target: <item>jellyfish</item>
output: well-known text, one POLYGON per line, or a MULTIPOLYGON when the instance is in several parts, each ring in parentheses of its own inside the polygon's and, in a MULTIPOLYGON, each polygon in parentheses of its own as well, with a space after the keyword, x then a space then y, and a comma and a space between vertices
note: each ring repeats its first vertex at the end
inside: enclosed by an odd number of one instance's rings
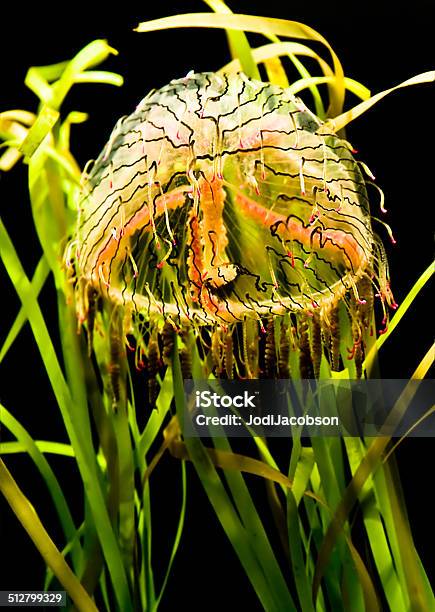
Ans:
POLYGON ((76 233, 77 319, 87 323, 88 339, 91 345, 96 310, 108 304, 119 322, 114 333, 113 352, 133 338, 139 364, 144 357, 154 372, 160 360, 169 361, 172 334, 180 334, 182 363, 189 377, 188 334, 192 333, 218 376, 318 377, 322 355, 334 371, 344 367, 340 349, 339 309, 344 307, 351 323, 353 346, 348 350, 361 376, 364 353, 363 333, 371 324, 374 296, 380 297, 386 326, 389 307, 395 309, 384 246, 373 230, 367 188, 369 169, 355 159, 352 147, 287 90, 270 83, 252 80, 243 74, 192 73, 148 94, 131 115, 120 118, 99 158, 83 173, 76 233), (299 351, 299 372, 290 372, 289 351, 299 351))

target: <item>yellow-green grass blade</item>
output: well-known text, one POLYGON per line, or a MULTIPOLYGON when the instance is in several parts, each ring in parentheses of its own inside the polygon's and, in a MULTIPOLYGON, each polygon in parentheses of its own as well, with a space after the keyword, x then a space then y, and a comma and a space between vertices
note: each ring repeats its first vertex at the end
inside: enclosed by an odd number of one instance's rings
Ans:
MULTIPOLYGON (((324 594, 331 608, 340 612, 344 612, 344 609, 341 590, 341 573, 342 563, 337 550, 334 550, 323 576, 324 580, 324 594)), ((330 513, 320 506, 315 507, 311 507, 305 502, 308 511, 309 521, 316 552, 320 549, 326 527, 330 519, 330 513)), ((312 489, 316 495, 324 495, 321 478, 319 472, 318 466, 316 462, 312 471, 310 479, 312 489)), ((317 604, 316 599, 313 603, 317 604)))
MULTIPOLYGON (((258 559, 252 549, 250 539, 228 495, 210 458, 199 439, 186 437, 186 447, 211 504, 226 534, 234 548, 246 573, 252 584, 262 605, 269 612, 278 612, 284 608, 289 611, 296 610, 288 590, 286 596, 280 590, 278 594, 275 590, 276 585, 268 584, 258 559)), ((182 424, 186 408, 183 387, 183 383, 177 347, 176 337, 172 354, 172 367, 174 379, 174 394, 178 418, 182 424)))
POLYGON ((103 40, 95 40, 87 45, 77 53, 75 57, 69 62, 59 79, 52 85, 53 97, 51 102, 52 108, 59 109, 63 101, 68 92, 75 82, 79 74, 87 70, 96 66, 104 61, 112 54, 117 55, 117 51, 108 45, 107 41, 103 40))
POLYGON ((176 532, 173 543, 168 565, 160 591, 154 606, 151 612, 157 612, 169 580, 174 560, 179 547, 184 526, 187 504, 187 485, 186 466, 185 462, 181 462, 182 481, 182 499, 179 519, 176 532))
POLYGON ((94 73, 95 79, 79 76, 85 71, 96 66, 105 60, 111 54, 117 54, 116 50, 109 46, 105 40, 95 40, 82 49, 72 60, 48 66, 33 67, 28 70, 24 83, 33 91, 43 104, 48 105, 55 110, 58 110, 71 87, 82 79, 85 79, 81 82, 98 82, 121 86, 123 81, 122 76, 109 73, 106 77, 100 70, 94 73), (49 82, 53 82, 50 86, 49 82))
POLYGON ((281 19, 260 17, 250 15, 224 14, 193 13, 172 16, 142 23, 135 30, 139 32, 146 32, 169 28, 190 27, 222 28, 262 34, 266 36, 274 35, 283 37, 319 41, 327 47, 332 57, 336 79, 330 89, 331 104, 328 114, 334 116, 342 111, 345 90, 343 69, 337 56, 332 48, 323 36, 310 27, 300 23, 281 19))
MULTIPOLYGON (((287 490, 292 484, 278 469, 264 441, 257 437, 253 440, 262 442, 258 446, 261 454, 267 457, 274 467, 260 461, 233 453, 230 443, 226 436, 222 427, 219 427, 219 435, 213 438, 215 449, 206 449, 214 464, 223 468, 225 478, 232 496, 237 511, 252 543, 252 547, 264 574, 269 584, 273 584, 279 596, 284 601, 291 599, 287 589, 279 566, 260 517, 258 514, 246 483, 241 472, 252 473, 274 482, 278 482, 287 490)), ((194 371, 201 371, 201 363, 196 344, 191 338, 190 346, 192 353, 192 363, 194 371)))
POLYGON ((58 80, 62 75, 69 62, 67 61, 64 61, 53 64, 44 66, 36 66, 28 69, 37 71, 39 75, 43 78, 49 83, 58 80))
POLYGON ((145 457, 156 437, 168 413, 173 397, 173 381, 171 369, 168 369, 161 383, 160 391, 156 403, 156 408, 152 411, 142 434, 139 440, 137 450, 140 457, 145 457))
POLYGON ((31 67, 28 71, 25 78, 25 84, 39 99, 42 103, 48 105, 52 103, 53 93, 52 88, 49 84, 47 80, 41 72, 40 68, 36 67, 31 67))
POLYGON ((25 110, 19 109, 12 109, 8 111, 4 111, 0 113, 0 132, 8 132, 8 127, 7 127, 10 122, 16 122, 21 123, 28 126, 32 125, 35 119, 35 114, 31 112, 25 110))
MULTIPOLYGON (((324 76, 333 76, 333 72, 328 63, 309 47, 300 43, 283 41, 269 43, 252 49, 253 58, 257 64, 263 63, 269 59, 285 56, 305 56, 313 59, 318 62, 319 66, 322 71, 324 76)), ((218 71, 224 73, 238 72, 241 68, 240 62, 235 58, 218 71)), ((274 35, 270 39, 279 40, 274 35)))
POLYGON ((386 470, 385 481, 392 514, 394 518, 394 526, 400 552, 401 561, 404 571, 404 583, 407 589, 411 607, 412 610, 421 610, 426 612, 430 612, 435 609, 435 598, 430 586, 428 590, 428 584, 426 575, 422 571, 422 567, 414 543, 408 519, 406 515, 405 505, 401 492, 401 488, 398 479, 397 471, 391 462, 385 465, 386 470))
POLYGON ((429 408, 425 413, 410 426, 404 435, 399 438, 397 442, 393 445, 385 456, 382 462, 386 463, 391 455, 395 452, 400 444, 425 420, 431 416, 435 411, 435 405, 429 408))
POLYGON ((26 111, 20 110, 13 110, 0 113, 0 140, 4 141, 0 146, 0 148, 6 148, 6 150, 0 157, 0 170, 5 172, 10 170, 17 162, 21 158, 22 154, 20 150, 20 146, 25 139, 29 130, 28 126, 32 125, 35 119, 35 115, 26 111))
POLYGON ((33 123, 35 119, 35 115, 26 111, 16 110, 0 112, 0 140, 4 140, 0 145, 0 149, 6 149, 4 153, 0 156, 0 170, 5 172, 10 170, 17 162, 21 158, 22 154, 20 147, 28 134, 29 128, 33 123))
MULTIPOLYGON (((72 158, 70 150, 70 137, 71 125, 80 124, 87 121, 89 117, 87 113, 76 111, 71 111, 64 120, 60 126, 59 130, 57 148, 65 155, 67 155, 72 158)), ((81 174, 81 170, 77 164, 77 169, 79 178, 81 174)))
POLYGON ((51 131, 59 118, 59 112, 53 109, 49 105, 44 105, 41 110, 32 126, 29 130, 27 135, 20 147, 21 151, 26 158, 31 158, 43 141, 51 131))
MULTIPOLYGON (((252 49, 253 58, 257 64, 262 63, 268 68, 268 63, 273 60, 279 61, 282 72, 284 70, 279 59, 282 56, 288 56, 301 76, 304 78, 310 78, 310 74, 303 64, 298 58, 298 56, 304 56, 312 58, 317 61, 324 75, 334 78, 334 74, 328 63, 309 47, 300 43, 280 41, 278 37, 274 36, 267 37, 274 42, 252 49)), ((310 85, 310 91, 314 99, 315 110, 319 117, 325 117, 325 112, 322 99, 316 85, 310 85)), ((222 67, 218 72, 225 73, 237 72, 241 70, 240 62, 236 59, 222 67)), ((269 79, 273 82, 283 87, 289 86, 287 77, 278 81, 269 79)))
POLYGON ((0 157, 0 171, 5 172, 9 171, 21 158, 22 154, 18 148, 20 143, 16 141, 9 141, 3 144, 8 147, 4 153, 0 157))
POLYGON ((353 108, 328 121, 325 127, 331 128, 336 132, 340 130, 352 121, 368 110, 379 101, 387 95, 401 88, 421 84, 433 82, 435 81, 435 71, 429 71, 415 76, 403 82, 396 86, 383 91, 376 94, 369 99, 362 102, 353 108))
POLYGON ((59 266, 58 250, 60 241, 65 238, 67 231, 67 224, 65 212, 65 201, 59 173, 58 163, 48 159, 43 147, 39 147, 29 161, 28 183, 33 219, 37 235, 45 255, 55 278, 56 287, 60 289, 64 284, 64 275, 59 266))
POLYGON ((378 351, 390 336, 408 310, 419 293, 430 279, 435 271, 435 262, 432 262, 428 267, 421 275, 410 290, 390 321, 387 331, 376 339, 376 343, 370 349, 364 363, 364 367, 366 371, 370 371, 374 360, 378 351))
POLYGON ((271 83, 277 85, 285 90, 288 87, 289 83, 286 72, 282 63, 279 57, 274 57, 266 60, 264 62, 267 74, 267 80, 271 83))
MULTIPOLYGON (((120 347, 120 364, 118 380, 118 397, 115 405, 113 401, 110 381, 106 380, 105 388, 106 394, 106 410, 101 411, 104 421, 108 421, 114 438, 113 443, 117 450, 117 472, 111 477, 116 480, 117 495, 114 501, 113 516, 118 518, 117 533, 119 545, 127 575, 132 579, 134 542, 135 533, 134 512, 134 466, 132 440, 129 427, 127 407, 127 361, 124 347, 120 347)), ((106 372, 105 378, 110 378, 108 371, 110 360, 110 336, 122 337, 121 320, 116 312, 110 306, 106 314, 108 320, 102 319, 106 332, 104 337, 95 336, 93 345, 97 360, 101 365, 101 370, 106 372)), ((68 323, 68 329, 74 329, 75 312, 70 314, 72 320, 68 323)), ((84 361, 85 357, 79 355, 78 359, 84 361)), ((76 338, 78 334, 74 334, 71 339, 76 338)))
MULTIPOLYGON (((41 454, 52 454, 66 457, 75 458, 75 454, 72 446, 68 444, 44 440, 34 440, 34 444, 41 454)), ((9 454, 16 454, 28 452, 26 444, 20 441, 14 441, 10 442, 0 442, 0 455, 9 454)), ((0 420, 4 425, 4 421, 1 415, 1 411, 5 408, 2 406, 0 410, 0 420)))
POLYGON ((409 595, 406 586, 406 580, 405 575, 406 569, 403 564, 398 537, 397 536, 394 514, 387 488, 386 480, 389 476, 383 464, 373 474, 372 480, 374 485, 374 491, 376 498, 376 503, 381 514, 391 555, 394 561, 394 565, 400 585, 400 589, 406 609, 410 607, 409 595))
POLYGON ((311 591, 306 570, 306 563, 303 551, 300 533, 301 528, 296 501, 291 488, 287 494, 287 525, 290 555, 293 578, 295 583, 299 601, 300 610, 303 612, 314 612, 315 608, 312 602, 311 591))
MULTIPOLYGON (((324 106, 323 101, 317 86, 318 83, 314 82, 309 82, 313 78, 302 62, 299 59, 296 55, 290 54, 289 53, 289 57, 301 76, 303 81, 308 83, 309 81, 308 88, 312 94, 314 103, 315 111, 318 117, 322 119, 326 119, 326 112, 324 106)), ((331 76, 329 81, 327 81, 328 86, 333 87, 335 83, 336 78, 335 76, 331 76)))
MULTIPOLYGON (((68 445, 60 445, 59 443, 41 442, 34 441, 27 431, 19 422, 4 406, 0 404, 0 423, 13 434, 17 441, 16 442, 0 443, 0 454, 4 454, 10 452, 24 452, 28 453, 41 475, 45 482, 51 497, 67 542, 72 539, 76 530, 70 511, 62 490, 55 475, 43 453, 48 451, 63 454, 73 449, 68 445)), ((81 550, 80 543, 72 550, 72 558, 75 570, 79 569, 81 561, 81 550)))
MULTIPOLYGON (((326 502, 331 509, 336 508, 342 495, 343 485, 343 477, 340 465, 336 466, 335 461, 337 457, 337 442, 340 443, 340 439, 334 440, 330 438, 312 437, 311 442, 322 488, 326 502)), ((357 577, 356 570, 351 563, 350 552, 345 545, 345 540, 349 535, 349 527, 345 525, 339 536, 338 544, 334 554, 334 562, 327 568, 331 581, 336 581, 336 586, 341 596, 341 574, 345 566, 348 587, 352 589, 352 595, 354 610, 363 612, 364 608, 363 601, 363 595, 357 577)), ((324 530, 330 520, 330 514, 322 510, 321 515, 324 530)), ((337 597, 337 590, 334 595, 337 597)))
POLYGON ((298 506, 305 492, 308 488, 311 474, 314 466, 315 457, 314 456, 313 449, 309 447, 301 447, 299 457, 293 479, 292 491, 297 506, 298 506))
MULTIPOLYGON (((376 489, 380 483, 369 477, 361 490, 359 497, 365 528, 369 539, 371 551, 387 601, 391 609, 400 612, 406 612, 409 604, 398 577, 391 550, 392 542, 388 541, 381 515, 386 520, 386 509, 382 499, 376 496, 376 489)), ((351 470, 353 476, 362 460, 366 449, 360 439, 345 437, 344 441, 351 470)))
MULTIPOLYGON (((44 153, 58 165, 59 169, 63 170, 68 180, 77 186, 80 186, 80 172, 77 163, 71 155, 66 152, 63 152, 49 145, 44 145, 44 153)), ((61 177, 59 177, 59 181, 61 181, 61 177)))
POLYGON ((121 608, 127 611, 132 610, 128 586, 117 543, 107 511, 104 498, 99 479, 94 450, 86 444, 86 438, 80 428, 80 424, 72 417, 77 411, 64 377, 38 303, 35 297, 30 283, 23 269, 11 240, 2 221, 0 219, 0 257, 16 291, 21 300, 25 314, 30 324, 55 396, 59 406, 66 429, 76 454, 77 463, 85 486, 87 497, 91 506, 97 531, 114 585, 116 597, 121 608))
MULTIPOLYGON (((26 322, 26 318, 23 307, 21 307, 17 316, 4 342, 0 351, 0 363, 2 362, 26 322)), ((49 268, 44 255, 37 264, 31 284, 35 295, 38 296, 48 277, 49 273, 49 268)))
MULTIPOLYGON (((226 32, 228 40, 231 56, 239 60, 243 71, 248 77, 260 80, 260 74, 257 65, 253 59, 251 47, 245 34, 242 32, 235 30, 227 29, 226 32)), ((231 9, 221 0, 203 0, 215 13, 232 14, 231 9)))
MULTIPOLYGON (((334 77, 328 76, 324 76, 320 77, 309 77, 297 80, 291 84, 288 88, 289 93, 295 95, 307 88, 309 88, 313 85, 327 84, 334 80, 334 77)), ((365 87, 356 81, 345 77, 344 81, 346 89, 350 91, 355 95, 365 100, 370 96, 370 91, 365 87)))
POLYGON ((36 66, 29 68, 25 78, 25 84, 43 103, 50 104, 53 96, 53 91, 49 83, 55 81, 61 77, 69 62, 65 61, 56 64, 45 66, 36 66))
POLYGON ((126 409, 125 401, 118 404, 118 408, 113 417, 113 422, 119 451, 119 516, 118 539, 123 556, 125 568, 127 573, 131 572, 133 567, 134 544, 135 534, 134 499, 134 469, 133 453, 126 409))
POLYGON ((354 566, 359 578, 359 584, 361 587, 364 599, 364 603, 355 599, 355 586, 352 573, 349 572, 350 567, 348 565, 344 565, 344 573, 346 576, 348 582, 346 586, 348 592, 351 591, 349 594, 349 600, 351 603, 352 611, 357 610, 358 606, 364 611, 377 612, 381 612, 380 603, 371 578, 357 550, 349 537, 346 538, 354 566))
MULTIPOLYGON (((313 582, 313 597, 316 599, 324 569, 327 566, 338 537, 341 534, 347 518, 357 499, 359 494, 370 475, 374 473, 379 465, 383 454, 392 436, 380 436, 373 441, 355 472, 343 495, 331 521, 319 552, 316 570, 313 582)), ((416 391, 415 382, 406 386, 392 410, 387 420, 388 426, 399 422, 403 412, 412 400, 416 391)), ((424 378, 433 362, 433 356, 434 346, 432 346, 425 355, 411 378, 417 380, 424 378)))
MULTIPOLYGON (((80 526, 76 531, 73 538, 71 539, 61 551, 62 556, 65 558, 76 545, 80 540, 83 535, 84 531, 84 522, 80 526)), ((54 579, 54 575, 50 567, 46 567, 46 572, 43 591, 48 591, 52 581, 54 579)))
MULTIPOLYGON (((302 447, 300 441, 300 436, 296 437, 293 431, 293 445, 289 470, 289 476, 292 480, 293 484, 291 491, 293 500, 296 505, 296 511, 299 506, 301 499, 305 497, 309 488, 311 474, 314 467, 314 456, 313 449, 309 447, 302 447)), ((310 526, 308 538, 306 534, 304 526, 300 520, 298 514, 295 514, 299 522, 299 534, 305 555, 304 573, 306 577, 305 579, 311 582, 311 578, 314 570, 314 564, 311 552, 310 542, 312 531, 310 526)), ((320 612, 325 610, 322 593, 317 603, 317 610, 320 612)), ((288 528, 289 534, 289 549, 291 549, 296 536, 296 530, 293 525, 294 533, 294 538, 291 534, 290 528, 288 528)), ((287 506, 287 521, 291 520, 288 515, 292 509, 287 506)), ((291 553, 292 562, 295 554, 291 553)), ((310 603, 311 601, 311 592, 310 594, 310 603)), ((303 589, 305 593, 305 585, 303 589)))
POLYGON ((32 505, 19 488, 3 461, 0 458, 0 490, 47 564, 52 570, 73 601, 78 611, 83 612, 98 612, 95 605, 67 564, 45 529, 32 505))
POLYGON ((142 508, 139 512, 138 528, 138 532, 142 549, 142 557, 140 571, 140 595, 143 608, 147 610, 153 608, 155 600, 155 591, 152 560, 152 533, 151 510, 151 499, 149 482, 147 481, 143 489, 142 502, 142 508))
MULTIPOLYGON (((137 564, 137 579, 139 583, 139 597, 143 609, 153 609, 156 601, 152 559, 152 526, 150 486, 148 481, 144 482, 144 475, 148 467, 146 459, 147 452, 161 429, 162 423, 169 409, 173 394, 171 384, 169 390, 169 400, 162 410, 161 403, 166 394, 162 392, 162 384, 160 380, 160 389, 157 401, 158 408, 151 413, 144 431, 140 434, 139 428, 136 418, 136 397, 130 368, 127 368, 130 388, 129 417, 130 428, 134 439, 133 451, 136 469, 142 477, 141 496, 138 490, 135 491, 136 503, 136 511, 138 516, 137 539, 141 544, 141 557, 137 564), (164 413, 160 422, 157 422, 161 412, 164 413), (153 424, 148 428, 150 420, 153 424)), ((170 373, 169 369, 166 374, 170 373)))
POLYGON ((74 80, 74 84, 85 83, 95 83, 111 85, 119 87, 122 86, 124 81, 122 76, 120 74, 107 71, 84 71, 86 72, 81 72, 75 75, 74 80))

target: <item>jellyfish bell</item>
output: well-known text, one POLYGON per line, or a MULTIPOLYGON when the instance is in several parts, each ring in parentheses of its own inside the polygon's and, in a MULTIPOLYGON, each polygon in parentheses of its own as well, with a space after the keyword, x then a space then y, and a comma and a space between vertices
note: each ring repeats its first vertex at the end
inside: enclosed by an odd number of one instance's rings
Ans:
POLYGON ((383 287, 377 292, 386 296, 387 276, 382 258, 382 248, 372 232, 366 185, 359 164, 354 160, 349 144, 331 131, 298 99, 276 85, 250 80, 243 74, 192 73, 146 96, 131 115, 119 120, 104 149, 83 180, 76 242, 77 246, 78 307, 80 319, 88 319, 90 290, 104 300, 146 318, 151 324, 169 320, 174 326, 186 324, 224 326, 253 320, 261 324, 262 319, 294 313, 303 317, 317 315, 327 323, 331 312, 348 293, 358 306, 368 301, 359 288, 370 294, 372 284, 383 275, 383 287))

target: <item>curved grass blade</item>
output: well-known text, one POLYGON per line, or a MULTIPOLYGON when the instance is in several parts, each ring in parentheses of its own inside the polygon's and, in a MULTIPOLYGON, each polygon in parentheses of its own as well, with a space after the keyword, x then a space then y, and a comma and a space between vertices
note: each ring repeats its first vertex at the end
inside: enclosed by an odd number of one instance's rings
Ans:
POLYGON ((69 62, 59 79, 52 85, 53 97, 50 105, 55 109, 59 109, 68 92, 75 82, 79 74, 98 65, 108 58, 112 54, 117 55, 118 53, 115 49, 109 46, 106 40, 95 40, 87 45, 77 53, 75 57, 69 62))
MULTIPOLYGON (((383 436, 375 439, 372 443, 354 474, 343 495, 331 521, 319 551, 315 574, 313 582, 313 597, 315 602, 320 586, 320 582, 329 559, 338 537, 342 531, 347 518, 357 499, 359 494, 370 475, 372 475, 380 464, 381 458, 392 436, 383 436)), ((403 411, 412 399, 416 391, 416 387, 414 383, 405 387, 387 419, 387 424, 397 423, 401 416, 403 411)), ((433 356, 434 346, 432 346, 426 354, 415 371, 412 378, 416 380, 423 379, 433 362, 433 356)))
POLYGON ((172 548, 168 565, 163 582, 163 583, 152 612, 157 611, 166 588, 170 575, 172 567, 180 542, 183 530, 185 519, 187 503, 187 487, 186 466, 184 462, 181 463, 182 477, 182 501, 177 529, 172 548))
MULTIPOLYGON (((400 612, 406 612, 409 608, 409 603, 401 585, 401 577, 397 574, 400 570, 394 562, 395 552, 395 544, 389 537, 388 523, 389 519, 389 510, 386 506, 384 496, 378 494, 384 481, 380 470, 377 471, 376 478, 368 478, 359 495, 360 506, 363 514, 364 525, 369 539, 371 551, 387 601, 391 609, 400 612)), ((366 449, 362 441, 358 438, 346 437, 344 440, 350 467, 353 476, 364 455, 366 449)))
POLYGON ((300 23, 281 19, 260 17, 250 15, 228 14, 230 15, 201 13, 193 13, 174 16, 141 23, 134 31, 145 32, 169 28, 188 27, 199 27, 231 29, 262 34, 267 36, 274 35, 292 38, 314 40, 322 43, 327 47, 332 57, 336 79, 330 90, 331 105, 329 111, 330 116, 335 116, 337 112, 340 113, 343 106, 345 89, 343 69, 337 56, 332 48, 323 36, 310 27, 300 23))
MULTIPOLYGON (((277 469, 270 466, 264 462, 250 457, 229 451, 207 447, 203 447, 213 465, 222 469, 252 474, 281 485, 286 492, 293 487, 293 483, 290 479, 277 469)), ((177 458, 183 460, 190 460, 187 444, 177 440, 172 440, 167 445, 172 455, 177 458)), ((305 490, 302 494, 312 498, 327 509, 328 507, 324 500, 319 496, 309 490, 305 490)))
POLYGON ((328 121, 320 130, 332 128, 336 133, 338 131, 365 112, 387 95, 401 88, 435 81, 435 71, 430 71, 415 76, 403 82, 398 85, 378 93, 373 96, 369 99, 362 102, 353 108, 328 121))
MULTIPOLYGON (((72 540, 69 541, 66 545, 61 551, 62 556, 65 558, 80 539, 82 537, 85 530, 85 526, 83 522, 77 530, 72 540)), ((49 566, 46 570, 46 574, 44 584, 44 589, 45 591, 49 590, 50 585, 55 576, 49 566)))
MULTIPOLYGON (((43 440, 34 440, 36 448, 43 454, 52 454, 66 457, 75 458, 75 454, 73 448, 68 444, 43 440)), ((23 453, 27 452, 26 445, 19 441, 14 441, 10 442, 0 442, 0 454, 10 454, 23 453)), ((4 410, 4 406, 0 409, 4 410)), ((0 414, 0 422, 2 420, 0 414)))
MULTIPOLYGON (((261 80, 260 74, 257 66, 253 58, 251 48, 247 38, 244 32, 229 29, 226 30, 230 51, 233 58, 238 58, 240 62, 243 71, 249 78, 261 80)), ((231 9, 221 0, 203 0, 215 13, 228 14, 232 14, 231 9)))
POLYGON ((0 458, 0 490, 47 564, 64 587, 80 612, 98 612, 94 603, 71 570, 58 550, 42 524, 32 505, 19 488, 3 461, 0 458))
MULTIPOLYGON (((295 95, 301 91, 314 85, 327 84, 333 81, 335 77, 327 76, 321 77, 309 77, 297 80, 291 84, 288 88, 289 93, 295 95)), ((354 80, 344 77, 345 88, 350 91, 365 101, 370 95, 370 91, 362 85, 354 80)))
MULTIPOLYGON (((252 49, 253 57, 256 63, 263 63, 269 59, 285 56, 304 56, 309 57, 317 61, 325 77, 326 76, 333 76, 333 72, 328 63, 309 47, 300 43, 283 41, 274 42, 252 49)), ((221 73, 236 72, 240 71, 241 67, 239 60, 235 59, 222 67, 218 72, 221 73)), ((275 40, 277 37, 270 37, 275 40)))
MULTIPOLYGON (((274 80, 269 77, 270 81, 282 87, 288 87, 288 81, 287 76, 284 77, 285 71, 280 60, 280 56, 288 56, 303 79, 312 77, 303 64, 298 58, 299 55, 309 57, 316 60, 325 76, 329 76, 334 77, 334 73, 326 62, 314 51, 305 45, 294 42, 281 42, 277 36, 268 36, 272 43, 253 49, 252 52, 255 62, 264 64, 269 76, 269 64, 274 60, 279 63, 279 79, 274 80)), ((322 99, 316 85, 310 85, 309 89, 313 97, 316 114, 320 117, 325 117, 325 111, 322 99)), ((239 60, 233 60, 218 71, 219 73, 238 72, 241 68, 239 60)))
POLYGON ((118 87, 122 86, 124 81, 122 76, 120 74, 107 71, 84 71, 86 72, 81 72, 75 75, 74 80, 74 84, 85 83, 95 83, 111 85, 118 87))
POLYGON ((86 444, 87 437, 82 430, 78 430, 72 415, 77 413, 77 407, 74 403, 64 377, 38 303, 35 297, 30 283, 24 271, 4 225, 0 219, 0 256, 5 266, 7 272, 22 302, 24 310, 30 324, 53 390, 59 406, 66 429, 76 454, 77 463, 86 488, 86 492, 93 512, 96 527, 115 589, 115 594, 121 608, 127 611, 132 610, 128 585, 120 556, 118 544, 108 515, 104 497, 101 487, 94 451, 91 443, 86 444))
POLYGON ((363 366, 366 371, 370 371, 377 352, 388 338, 406 313, 419 293, 435 272, 435 264, 433 261, 415 283, 399 307, 390 321, 386 333, 378 337, 369 352, 364 362, 363 366))
MULTIPOLYGON (((27 320, 24 311, 22 306, 6 338, 0 351, 0 363, 2 362, 27 320)), ((49 267, 45 257, 42 256, 36 267, 31 283, 35 295, 38 296, 47 279, 49 274, 49 267)))
POLYGON ((413 431, 425 420, 431 416, 435 411, 435 405, 433 405, 407 430, 405 434, 398 439, 398 440, 391 448, 385 456, 382 463, 386 463, 390 457, 397 449, 397 448, 410 434, 413 431))
MULTIPOLYGON (((15 437, 18 443, 11 443, 19 446, 15 452, 24 452, 28 453, 41 475, 45 482, 57 512, 66 540, 67 541, 72 540, 76 531, 75 525, 63 492, 55 475, 43 453, 44 443, 38 444, 18 421, 4 406, 0 404, 0 423, 10 431, 15 437)), ((73 550, 73 557, 74 567, 78 569, 81 558, 81 549, 79 542, 73 550)), ((62 453, 59 446, 52 446, 51 449, 63 454, 65 453, 64 446, 70 449, 67 445, 62 445, 62 453)), ((6 443, 0 443, 0 451, 3 455, 6 445, 6 443)), ((60 443, 53 443, 52 444, 57 445, 60 443)))
MULTIPOLYGON (((296 610, 288 590, 279 590, 280 596, 276 590, 277 584, 268 584, 258 560, 253 551, 246 531, 213 465, 200 440, 195 438, 186 438, 186 445, 189 456, 193 463, 211 504, 224 530, 235 550, 245 571, 263 606, 269 612, 279 612, 284 608, 290 612, 296 610)), ((182 377, 176 342, 175 341, 172 358, 172 365, 174 380, 174 394, 178 417, 181 422, 185 411, 185 403, 182 377)))
POLYGON ((58 111, 53 109, 49 105, 44 105, 41 110, 32 126, 29 130, 27 135, 20 147, 20 150, 27 159, 32 157, 58 120, 60 115, 58 111))
POLYGON ((429 612, 435 608, 435 598, 422 568, 419 557, 415 548, 411 531, 405 508, 404 502, 401 495, 401 489, 397 472, 391 464, 386 464, 386 476, 385 481, 392 512, 394 519, 394 526, 399 548, 401 561, 404 571, 404 586, 406 585, 412 610, 418 610, 429 612))
POLYGON ((301 526, 300 524, 296 500, 291 489, 287 493, 287 524, 289 544, 290 555, 293 572, 293 577, 295 582, 299 600, 300 608, 303 612, 314 612, 315 608, 312 602, 311 592, 307 574, 300 533, 301 526))

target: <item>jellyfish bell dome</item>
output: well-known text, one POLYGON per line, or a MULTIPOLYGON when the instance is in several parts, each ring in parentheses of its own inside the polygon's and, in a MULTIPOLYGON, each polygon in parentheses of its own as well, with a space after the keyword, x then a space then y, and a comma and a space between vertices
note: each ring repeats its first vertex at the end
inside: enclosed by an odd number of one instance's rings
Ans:
POLYGON ((232 322, 289 312, 326 312, 347 290, 355 290, 359 279, 366 273, 372 259, 373 241, 365 182, 347 142, 321 128, 323 123, 298 99, 276 85, 250 80, 244 74, 189 74, 146 96, 131 115, 118 121, 105 148, 83 179, 77 237, 77 269, 81 287, 93 287, 102 297, 121 305, 134 304, 134 309, 151 318, 154 314, 201 323, 232 322))

